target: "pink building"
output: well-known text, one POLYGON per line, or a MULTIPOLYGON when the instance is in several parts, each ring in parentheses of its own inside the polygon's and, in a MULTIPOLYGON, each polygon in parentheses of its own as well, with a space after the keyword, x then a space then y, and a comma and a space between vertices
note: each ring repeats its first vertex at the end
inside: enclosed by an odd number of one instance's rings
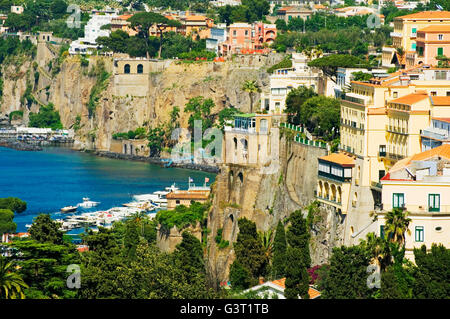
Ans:
POLYGON ((266 24, 259 22, 254 24, 242 23, 234 23, 228 27, 227 38, 223 45, 223 55, 228 55, 236 53, 247 54, 260 53, 264 53, 268 51, 268 46, 275 40, 277 33, 276 25, 272 24, 266 24))
POLYGON ((436 56, 442 56, 450 57, 450 25, 433 25, 424 28, 417 31, 416 45, 417 55, 417 63, 423 62, 422 63, 435 66, 439 62, 436 60, 436 56))

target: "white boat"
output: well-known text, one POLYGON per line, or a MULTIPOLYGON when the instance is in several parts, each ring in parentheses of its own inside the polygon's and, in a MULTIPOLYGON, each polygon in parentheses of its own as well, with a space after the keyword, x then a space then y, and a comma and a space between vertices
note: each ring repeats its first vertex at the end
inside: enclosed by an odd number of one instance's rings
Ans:
POLYGON ((164 191, 155 191, 154 193, 150 194, 134 195, 133 197, 136 201, 140 202, 141 201, 146 202, 144 201, 149 201, 156 204, 160 206, 167 206, 167 202, 166 195, 174 191, 179 190, 179 188, 177 188, 174 182, 170 187, 166 187, 164 191))
POLYGON ((83 198, 83 202, 78 204, 77 207, 88 208, 90 208, 98 205, 100 202, 91 201, 90 199, 86 197, 87 198, 83 198))
POLYGON ((61 207, 61 212, 64 213, 73 212, 77 210, 77 206, 67 206, 62 208, 61 207))

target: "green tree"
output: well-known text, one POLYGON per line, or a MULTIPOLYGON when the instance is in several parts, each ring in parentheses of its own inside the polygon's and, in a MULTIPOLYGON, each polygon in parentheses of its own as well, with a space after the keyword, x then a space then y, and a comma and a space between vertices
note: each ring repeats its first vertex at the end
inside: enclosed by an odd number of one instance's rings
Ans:
POLYGON ((306 124, 310 116, 310 111, 304 108, 304 104, 308 99, 317 95, 311 87, 300 86, 291 90, 288 94, 286 100, 286 107, 284 112, 288 114, 288 122, 292 124, 297 125, 302 124, 300 123, 306 124))
MULTIPOLYGON (((258 235, 255 223, 245 218, 241 218, 238 220, 239 232, 236 242, 234 246, 236 258, 235 262, 248 270, 250 276, 250 283, 253 285, 258 283, 258 279, 262 276, 265 276, 268 263, 267 257, 264 252, 264 249, 261 243, 258 239, 258 235)), ((240 269, 239 265, 232 268, 235 269, 240 269)), ((230 279, 231 277, 231 268, 230 270, 230 279)))
POLYGON ((145 40, 149 41, 149 31, 150 27, 155 26, 158 31, 160 40, 159 43, 158 58, 161 58, 161 53, 164 37, 164 33, 166 28, 173 27, 181 27, 181 23, 177 21, 169 19, 160 14, 153 12, 140 12, 135 14, 127 20, 131 22, 131 27, 139 33, 145 40))
POLYGON ((211 114, 211 110, 216 106, 211 98, 206 99, 201 96, 196 96, 198 97, 191 98, 185 106, 184 111, 186 113, 191 113, 188 122, 188 127, 190 132, 193 133, 194 127, 194 122, 198 120, 202 122, 202 130, 204 131, 212 127, 213 123, 214 116, 211 114))
POLYGON ((59 112, 54 110, 54 106, 51 102, 46 106, 41 106, 38 113, 30 113, 29 118, 29 126, 32 127, 46 128, 50 128, 54 130, 59 129, 63 129, 63 126, 61 122, 59 112))
POLYGON ((277 279, 285 276, 286 258, 286 251, 287 247, 286 236, 284 227, 283 222, 279 221, 276 229, 273 247, 272 271, 273 276, 277 279))
POLYGON ((136 249, 139 243, 140 239, 138 231, 138 226, 135 220, 131 220, 126 223, 125 227, 126 227, 124 238, 124 244, 125 254, 126 258, 131 259, 135 258, 136 253, 136 249))
POLYGON ((5 233, 14 233, 16 232, 17 224, 13 221, 14 217, 14 213, 11 210, 7 209, 0 209, 0 235, 4 234, 5 233))
POLYGON ((256 80, 246 80, 243 84, 241 89, 249 94, 250 102, 250 113, 254 112, 253 111, 253 102, 254 94, 261 92, 261 90, 256 80))
POLYGON ((346 54, 334 54, 336 55, 331 55, 319 58, 316 59, 308 63, 308 66, 318 68, 336 84, 337 72, 338 67, 358 67, 362 68, 366 67, 370 68, 367 62, 355 56, 350 55, 346 54))
POLYGON ((353 81, 368 81, 373 77, 371 73, 367 73, 360 71, 356 72, 354 72, 352 73, 353 81))
POLYGON ((12 258, 17 261, 23 280, 28 284, 29 288, 24 291, 27 298, 36 299, 46 299, 73 298, 77 295, 77 291, 72 289, 68 289, 66 285, 67 275, 67 266, 73 264, 79 264, 79 254, 76 250, 73 244, 57 245, 49 242, 41 243, 34 240, 16 240, 9 244, 13 249, 13 254, 12 258))
POLYGON ((0 299, 24 299, 25 297, 23 290, 28 288, 28 286, 23 280, 21 276, 16 271, 13 262, 8 262, 6 258, 0 255, 0 299))
POLYGON ((410 213, 400 208, 394 208, 393 210, 388 212, 385 217, 385 233, 390 242, 397 243, 400 247, 405 245, 405 233, 411 233, 408 227, 412 220, 408 216, 410 213))
POLYGON ((311 263, 311 259, 309 249, 309 243, 310 235, 308 226, 306 221, 303 217, 302 210, 297 210, 292 213, 289 218, 290 225, 289 226, 286 235, 288 246, 286 252, 286 283, 285 296, 289 299, 297 299, 299 295, 303 299, 309 298, 308 294, 310 277, 307 271, 311 263))
POLYGON ((438 299, 447 299, 450 295, 450 272, 448 266, 450 263, 450 249, 446 248, 441 244, 439 245, 433 244, 430 251, 428 253, 424 244, 420 249, 414 249, 415 262, 417 266, 416 271, 414 275, 415 279, 414 287, 413 289, 415 298, 438 299))
POLYGON ((360 246, 343 246, 333 248, 333 252, 328 267, 322 267, 319 277, 319 289, 322 293, 321 298, 328 299, 366 299, 371 296, 371 292, 367 285, 367 266, 369 265, 370 259, 364 248, 360 246))
POLYGON ((63 243, 63 232, 59 230, 60 226, 60 223, 56 222, 51 219, 49 214, 39 214, 34 220, 29 230, 31 238, 35 240, 40 243, 50 243, 59 245, 63 243))
POLYGON ((286 251, 286 279, 285 283, 286 287, 284 292, 286 299, 298 299, 300 295, 301 299, 309 299, 309 295, 308 292, 309 288, 310 276, 307 270, 307 265, 305 262, 305 258, 304 253, 302 248, 289 246, 286 251))
POLYGON ((0 198, 0 209, 8 209, 16 213, 21 213, 26 210, 27 206, 26 202, 18 198, 14 197, 9 197, 7 198, 0 198))

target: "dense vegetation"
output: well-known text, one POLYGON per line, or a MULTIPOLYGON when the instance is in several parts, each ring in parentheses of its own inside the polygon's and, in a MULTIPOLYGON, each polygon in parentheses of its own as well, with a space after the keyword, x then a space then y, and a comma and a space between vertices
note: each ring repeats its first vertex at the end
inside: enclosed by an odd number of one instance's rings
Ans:
POLYGON ((185 228, 189 226, 196 226, 197 222, 203 222, 209 209, 209 204, 202 204, 197 202, 193 202, 189 207, 182 205, 177 206, 174 210, 166 211, 165 210, 158 212, 155 218, 161 226, 161 227, 167 231, 176 226, 180 230, 185 228))
POLYGON ((41 106, 38 113, 34 113, 30 112, 29 117, 29 127, 46 128, 50 128, 54 130, 63 129, 63 126, 61 122, 59 112, 54 110, 54 106, 51 102, 46 106, 41 106))

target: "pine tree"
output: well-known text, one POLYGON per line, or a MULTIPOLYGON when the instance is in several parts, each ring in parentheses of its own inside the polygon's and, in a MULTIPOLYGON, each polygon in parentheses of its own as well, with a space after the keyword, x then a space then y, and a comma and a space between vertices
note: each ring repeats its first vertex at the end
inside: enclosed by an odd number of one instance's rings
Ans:
POLYGON ((274 242, 273 260, 272 261, 273 276, 277 279, 285 276, 285 270, 286 264, 285 266, 286 251, 287 247, 285 230, 282 222, 279 220, 276 230, 274 242))
POLYGON ((309 242, 310 236, 308 227, 306 221, 303 217, 301 210, 297 210, 291 214, 289 220, 291 225, 288 227, 287 236, 287 242, 289 245, 286 251, 286 266, 285 270, 286 274, 286 283, 285 296, 289 299, 297 299, 299 296, 304 299, 310 298, 308 294, 310 277, 306 269, 310 267, 311 261, 309 249, 309 242))

